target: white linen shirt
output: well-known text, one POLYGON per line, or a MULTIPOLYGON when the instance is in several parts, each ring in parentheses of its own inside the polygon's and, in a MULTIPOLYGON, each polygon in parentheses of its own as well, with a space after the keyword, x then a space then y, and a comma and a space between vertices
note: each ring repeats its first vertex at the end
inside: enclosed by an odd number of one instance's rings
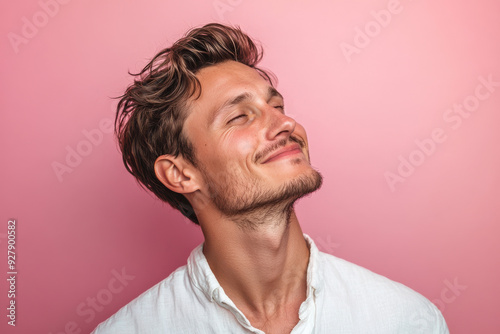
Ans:
MULTIPOLYGON (((405 286, 361 267, 318 250, 314 242, 308 235, 304 234, 310 250, 310 256, 307 272, 307 296, 299 310, 299 321, 290 333, 347 334, 388 334, 395 333, 408 334, 417 333, 434 334, 449 333, 446 323, 439 310, 426 298, 405 286)), ((218 333, 265 333, 253 326, 226 294, 214 275, 202 251, 203 243, 193 250, 188 259, 187 264, 174 271, 171 275, 136 298, 96 328, 91 334, 152 334, 167 333, 179 334, 194 333, 199 334, 218 333)))

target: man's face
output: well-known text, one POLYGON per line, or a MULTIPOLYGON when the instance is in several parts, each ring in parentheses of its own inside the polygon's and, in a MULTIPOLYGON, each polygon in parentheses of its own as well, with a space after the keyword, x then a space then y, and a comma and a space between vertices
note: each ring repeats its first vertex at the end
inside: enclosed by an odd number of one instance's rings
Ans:
POLYGON ((188 108, 190 112, 185 122, 183 131, 194 147, 197 165, 204 181, 199 190, 210 199, 220 212, 228 216, 233 216, 248 213, 262 207, 284 203, 292 204, 297 199, 319 188, 321 184, 321 175, 310 166, 307 138, 304 128, 284 113, 284 102, 282 97, 256 70, 235 61, 229 61, 204 68, 197 73, 201 86, 201 94, 198 99, 189 101, 188 108))

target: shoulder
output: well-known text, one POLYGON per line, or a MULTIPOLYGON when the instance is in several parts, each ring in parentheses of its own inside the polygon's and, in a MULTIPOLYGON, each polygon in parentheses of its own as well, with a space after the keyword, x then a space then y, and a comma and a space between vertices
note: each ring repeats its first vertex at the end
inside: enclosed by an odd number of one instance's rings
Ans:
POLYGON ((326 253, 319 252, 319 265, 321 269, 320 273, 329 277, 333 277, 336 279, 329 281, 338 288, 342 287, 351 289, 362 290, 378 288, 372 293, 381 294, 385 294, 388 292, 395 294, 401 293, 405 295, 409 294, 416 297, 416 292, 407 287, 384 276, 378 274, 366 268, 326 253))
POLYGON ((175 321, 175 317, 179 317, 179 312, 185 313, 184 308, 190 305, 194 305, 197 297, 189 281, 186 266, 182 266, 177 269, 166 278, 146 291, 126 305, 105 321, 100 324, 92 333, 96 334, 119 333, 123 334, 132 333, 152 333, 163 332, 172 327, 172 322, 175 321))
POLYGON ((353 263, 344 260, 323 252, 319 252, 318 260, 320 277, 318 278, 325 282, 323 286, 327 297, 341 302, 350 313, 353 321, 357 323, 382 323, 395 329, 403 330, 407 333, 448 333, 446 324, 439 310, 425 297, 408 287, 353 263))

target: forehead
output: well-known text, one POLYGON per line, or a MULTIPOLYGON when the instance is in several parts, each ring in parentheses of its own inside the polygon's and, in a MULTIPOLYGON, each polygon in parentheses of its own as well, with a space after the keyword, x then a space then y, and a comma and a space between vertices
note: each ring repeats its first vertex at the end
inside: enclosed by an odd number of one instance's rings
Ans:
POLYGON ((269 82, 262 77, 257 70, 241 63, 234 61, 227 61, 201 69, 196 75, 201 85, 201 93, 197 99, 193 98, 189 100, 190 109, 194 112, 199 113, 202 111, 208 114, 227 100, 241 93, 246 92, 256 95, 267 94, 270 86, 269 82))
POLYGON ((205 91, 216 90, 221 87, 229 88, 226 85, 232 85, 237 83, 242 84, 255 84, 268 85, 268 82, 261 76, 257 70, 246 65, 235 61, 227 61, 206 67, 198 71, 196 75, 203 87, 205 91))

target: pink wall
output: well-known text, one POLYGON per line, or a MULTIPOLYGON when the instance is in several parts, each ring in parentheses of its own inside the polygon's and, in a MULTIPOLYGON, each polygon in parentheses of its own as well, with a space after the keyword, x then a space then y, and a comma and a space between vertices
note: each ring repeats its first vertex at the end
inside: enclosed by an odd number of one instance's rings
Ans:
POLYGON ((308 129, 313 163, 326 178, 322 190, 299 203, 297 211, 304 231, 312 236, 321 249, 406 284, 432 300, 442 311, 452 333, 499 333, 500 261, 500 204, 500 61, 500 5, 499 1, 459 2, 450 0, 318 1, 211 0, 203 1, 105 1, 29 0, 5 4, 0 17, 1 45, 0 134, 2 147, 0 200, 1 206, 0 246, 2 255, 0 269, 5 276, 8 218, 16 218, 16 328, 7 325, 6 310, 8 303, 6 280, 1 280, 1 333, 86 333, 129 301, 184 263, 191 250, 203 240, 199 229, 139 188, 123 167, 109 125, 115 107, 108 97, 119 95, 130 81, 126 70, 137 71, 158 51, 180 37, 189 27, 215 21, 237 24, 264 44, 266 54, 263 64, 280 78, 279 89, 285 95, 288 112, 308 129))

